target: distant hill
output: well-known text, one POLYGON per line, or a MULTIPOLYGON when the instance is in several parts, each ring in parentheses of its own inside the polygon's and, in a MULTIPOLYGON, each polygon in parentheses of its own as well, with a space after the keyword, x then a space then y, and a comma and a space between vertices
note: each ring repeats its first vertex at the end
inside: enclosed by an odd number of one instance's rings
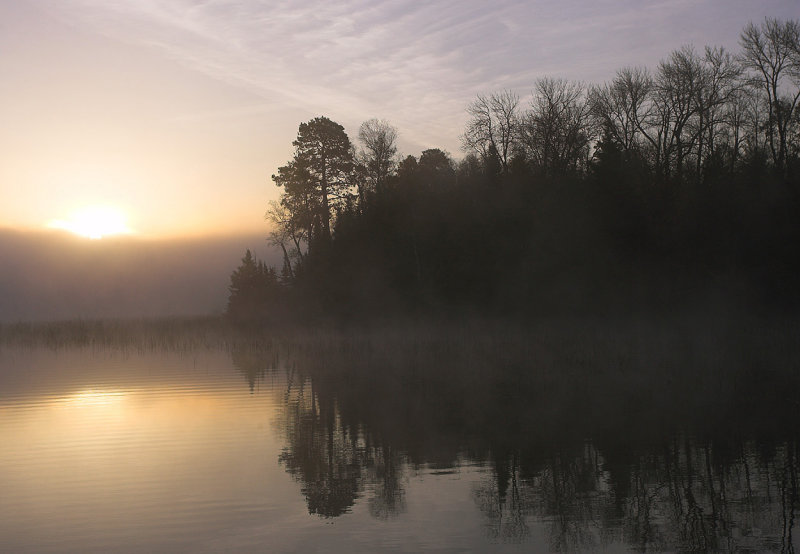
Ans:
POLYGON ((60 232, 23 232, 0 229, 0 322, 111 317, 146 317, 172 315, 202 315, 222 312, 226 306, 230 275, 248 248, 268 264, 280 266, 281 256, 266 241, 266 232, 261 236, 233 236, 162 240, 145 240, 127 237, 91 241, 60 232))

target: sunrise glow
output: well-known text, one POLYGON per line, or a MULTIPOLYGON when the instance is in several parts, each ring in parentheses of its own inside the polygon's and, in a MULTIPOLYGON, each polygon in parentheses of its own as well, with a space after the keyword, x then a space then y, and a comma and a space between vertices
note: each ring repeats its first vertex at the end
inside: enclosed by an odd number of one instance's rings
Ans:
POLYGON ((118 209, 106 206, 91 206, 75 212, 67 219, 56 219, 49 222, 48 227, 56 229, 62 229, 86 238, 97 240, 107 236, 133 233, 133 230, 128 227, 125 215, 118 209))

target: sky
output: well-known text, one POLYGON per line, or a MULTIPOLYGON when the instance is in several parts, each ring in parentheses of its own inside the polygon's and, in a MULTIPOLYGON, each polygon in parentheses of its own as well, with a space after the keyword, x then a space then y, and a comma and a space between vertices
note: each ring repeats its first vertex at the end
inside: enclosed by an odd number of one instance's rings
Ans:
POLYGON ((681 45, 721 45, 736 52, 739 33, 746 23, 769 17, 799 19, 798 0, 578 0, 457 0, 330 1, 321 0, 1 0, 0 15, 0 228, 38 230, 67 221, 86 208, 113 210, 125 232, 150 239, 266 232, 265 208, 280 193, 269 177, 291 158, 298 124, 323 114, 344 125, 353 140, 362 121, 374 117, 386 119, 398 128, 400 152, 417 156, 424 148, 439 147, 460 158, 459 137, 466 121, 465 106, 478 94, 509 88, 526 97, 539 77, 550 76, 598 83, 610 78, 619 67, 643 65, 651 67, 681 45))

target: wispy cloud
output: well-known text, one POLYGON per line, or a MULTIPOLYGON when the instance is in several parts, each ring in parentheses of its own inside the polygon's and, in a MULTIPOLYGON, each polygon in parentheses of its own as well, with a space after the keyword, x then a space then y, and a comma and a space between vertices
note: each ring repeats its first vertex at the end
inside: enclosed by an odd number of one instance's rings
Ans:
POLYGON ((765 13, 791 10, 794 0, 773 1, 759 8, 720 0, 605 0, 573 2, 498 0, 490 4, 482 0, 398 1, 242 0, 52 0, 51 9, 115 38, 156 48, 191 68, 258 94, 268 104, 288 105, 314 113, 324 113, 351 125, 372 116, 387 117, 417 144, 457 148, 457 135, 464 121, 464 105, 478 92, 510 87, 525 94, 540 75, 553 74, 596 81, 610 76, 616 68, 633 64, 653 64, 672 49, 707 35, 722 37, 733 46, 742 24, 765 13))

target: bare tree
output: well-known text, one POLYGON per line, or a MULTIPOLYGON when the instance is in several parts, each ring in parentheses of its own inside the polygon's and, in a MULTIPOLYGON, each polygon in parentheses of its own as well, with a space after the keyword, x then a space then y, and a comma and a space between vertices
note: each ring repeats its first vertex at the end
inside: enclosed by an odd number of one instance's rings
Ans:
POLYGON ((590 144, 595 134, 595 129, 584 87, 581 83, 571 82, 561 79, 544 78, 537 81, 530 109, 525 115, 520 130, 520 138, 529 159, 546 175, 561 174, 585 169, 588 163, 590 144))
POLYGON ((366 177, 375 191, 379 193, 383 190, 389 177, 394 171, 397 164, 396 160, 397 152, 397 130, 386 121, 373 118, 363 123, 359 130, 359 139, 363 146, 358 158, 364 169, 366 177))
POLYGON ((611 82, 599 87, 594 87, 590 93, 590 106, 599 126, 605 128, 620 147, 627 153, 640 147, 641 138, 646 131, 644 125, 649 116, 650 96, 653 86, 652 79, 645 68, 625 68, 619 71, 611 82))
POLYGON ((760 138, 762 136, 760 119, 763 110, 759 109, 759 97, 752 88, 742 85, 736 89, 722 108, 721 119, 723 123, 721 132, 716 135, 717 144, 714 149, 722 148, 726 151, 729 171, 733 171, 742 157, 751 158, 763 150, 760 138))
POLYGON ((502 91, 488 96, 480 95, 467 107, 467 111, 471 117, 467 125, 466 132, 461 136, 463 149, 468 152, 474 152, 480 154, 486 166, 491 163, 491 157, 496 156, 500 164, 501 173, 508 173, 508 162, 512 152, 512 147, 517 136, 517 131, 519 98, 517 94, 510 91, 502 91))
POLYGON ((673 51, 667 59, 660 62, 655 82, 655 99, 661 127, 664 139, 662 143, 662 160, 665 177, 669 178, 673 171, 678 181, 682 181, 686 161, 696 146, 700 132, 693 119, 697 118, 701 109, 697 99, 702 97, 706 86, 706 75, 701 60, 692 47, 686 46, 678 50, 673 51))
POLYGON ((268 240, 272 245, 281 247, 286 269, 290 278, 294 278, 294 267, 297 261, 302 261, 304 257, 303 246, 308 244, 307 230, 297 223, 296 218, 292 217, 291 211, 283 202, 271 201, 265 217, 272 225, 268 240))
POLYGON ((800 95, 800 22, 793 20, 783 22, 777 19, 767 18, 759 27, 750 22, 744 29, 740 38, 740 43, 744 51, 741 57, 742 64, 754 74, 753 80, 765 94, 767 99, 768 115, 767 136, 773 161, 778 168, 785 168, 788 151, 787 140, 790 134, 800 95))
POLYGON ((701 86, 697 92, 697 118, 695 135, 697 144, 696 161, 696 175, 701 178, 706 163, 712 159, 717 159, 717 138, 726 133, 730 112, 728 108, 743 85, 741 78, 743 69, 735 57, 720 47, 706 47, 704 56, 701 63, 702 67, 701 86))

